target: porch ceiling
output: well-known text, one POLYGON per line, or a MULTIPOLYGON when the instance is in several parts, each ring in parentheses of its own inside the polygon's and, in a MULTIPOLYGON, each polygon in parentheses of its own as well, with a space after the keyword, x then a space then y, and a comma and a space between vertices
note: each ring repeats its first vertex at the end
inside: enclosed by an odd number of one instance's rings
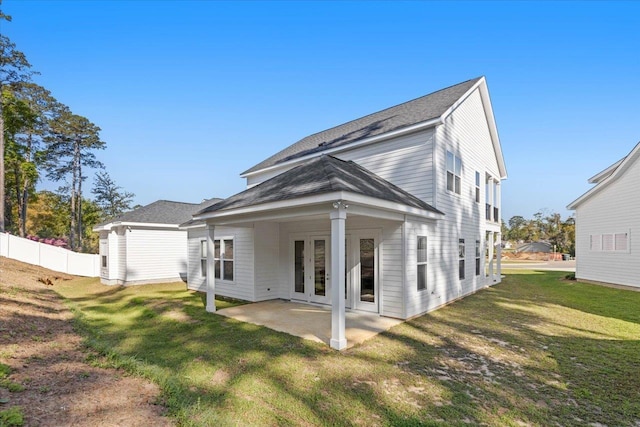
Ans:
MULTIPOLYGON (((331 337, 331 306, 320 306, 280 300, 268 300, 219 310, 215 313, 234 319, 267 327, 282 332, 329 345, 331 337)), ((348 347, 358 344, 401 323, 401 320, 384 317, 377 314, 347 311, 345 333, 348 347)))

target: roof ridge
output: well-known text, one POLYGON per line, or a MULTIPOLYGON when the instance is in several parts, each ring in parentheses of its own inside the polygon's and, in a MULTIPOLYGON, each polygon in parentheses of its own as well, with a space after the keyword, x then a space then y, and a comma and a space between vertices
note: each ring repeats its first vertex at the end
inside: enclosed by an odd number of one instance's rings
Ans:
POLYGON ((429 93, 421 96, 416 97, 411 99, 394 105, 362 116, 356 118, 340 124, 330 127, 314 133, 308 135, 302 138, 303 139, 309 138, 314 136, 348 124, 375 115, 418 100, 426 97, 431 96, 443 91, 448 90, 454 87, 465 84, 474 80, 479 80, 484 76, 480 76, 475 78, 469 79, 429 93))
POLYGON ((436 90, 432 92, 394 105, 319 131, 308 135, 287 146, 243 172, 241 176, 255 173, 266 168, 274 167, 284 162, 293 161, 297 162, 307 156, 315 156, 326 150, 345 149, 353 142, 386 134, 396 130, 406 129, 412 125, 423 124, 440 117, 472 88, 484 81, 485 77, 481 76, 436 90))

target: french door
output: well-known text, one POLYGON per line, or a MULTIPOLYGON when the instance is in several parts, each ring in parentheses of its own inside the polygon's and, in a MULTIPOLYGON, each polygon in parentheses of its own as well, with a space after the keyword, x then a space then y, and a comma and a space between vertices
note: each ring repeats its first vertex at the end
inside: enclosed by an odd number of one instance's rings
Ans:
MULTIPOLYGON (((291 299, 326 304, 331 304, 331 243, 329 235, 296 235, 291 237, 292 280, 291 299)), ((374 312, 378 312, 379 308, 378 272, 379 232, 375 231, 356 231, 346 236, 345 251, 345 307, 374 312)))
POLYGON ((323 235, 295 238, 292 240, 293 250, 293 280, 292 299, 300 300, 325 304, 330 304, 330 266, 331 262, 330 253, 330 237, 323 235))
POLYGON ((375 312, 379 312, 378 267, 378 258, 379 246, 377 237, 369 233, 359 233, 351 236, 351 245, 352 267, 350 271, 352 296, 352 308, 359 310, 375 312))

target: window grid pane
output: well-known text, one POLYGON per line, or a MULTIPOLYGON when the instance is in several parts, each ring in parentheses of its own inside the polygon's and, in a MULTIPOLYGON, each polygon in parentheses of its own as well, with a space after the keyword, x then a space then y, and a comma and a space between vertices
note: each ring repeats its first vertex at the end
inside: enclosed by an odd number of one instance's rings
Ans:
POLYGON ((459 279, 461 280, 465 278, 465 241, 464 239, 459 239, 459 279))
POLYGON ((426 289, 427 280, 426 277, 427 266, 426 264, 422 264, 417 266, 417 288, 418 290, 422 290, 426 289))
POLYGON ((224 246, 223 251, 224 251, 223 255, 225 260, 233 260, 233 251, 234 247, 233 240, 224 240, 224 246))
POLYGON ((617 233, 619 234, 615 234, 615 250, 618 251, 627 251, 628 247, 627 246, 627 233, 617 233))
POLYGON ((427 237, 423 236, 418 236, 417 241, 417 262, 420 263, 427 262, 427 237))
POLYGON ((223 280, 227 280, 232 281, 234 280, 233 267, 233 261, 226 261, 226 259, 223 263, 223 273, 224 275, 223 280))

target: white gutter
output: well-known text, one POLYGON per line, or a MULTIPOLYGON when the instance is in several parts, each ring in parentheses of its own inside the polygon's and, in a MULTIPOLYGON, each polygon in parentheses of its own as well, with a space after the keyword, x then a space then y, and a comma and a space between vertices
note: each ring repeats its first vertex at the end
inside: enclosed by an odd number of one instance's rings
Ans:
POLYGON ((116 221, 118 222, 113 222, 100 226, 93 227, 93 231, 108 231, 116 227, 121 226, 125 226, 145 228, 159 228, 180 229, 179 224, 155 223, 151 223, 129 222, 124 222, 116 221))
POLYGON ((300 207, 332 202, 336 200, 343 200, 383 210, 402 213, 430 219, 440 219, 444 217, 444 214, 409 206, 399 203, 342 191, 341 191, 299 198, 273 202, 233 209, 210 212, 195 216, 193 220, 220 219, 247 214, 257 214, 263 212, 274 210, 300 207))

